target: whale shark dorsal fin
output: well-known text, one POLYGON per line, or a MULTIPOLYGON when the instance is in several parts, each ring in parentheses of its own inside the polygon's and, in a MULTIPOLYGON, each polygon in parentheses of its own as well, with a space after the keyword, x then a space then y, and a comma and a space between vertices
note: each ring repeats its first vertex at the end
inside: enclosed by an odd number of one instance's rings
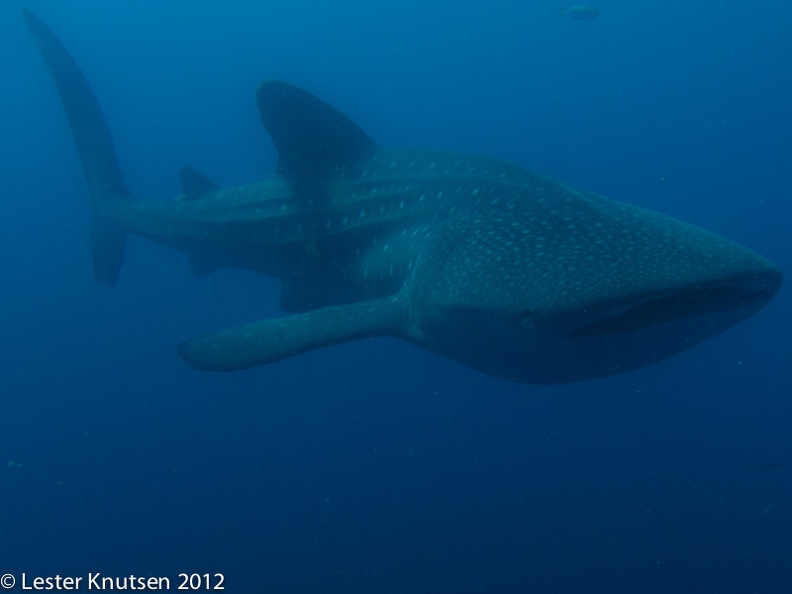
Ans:
POLYGON ((377 145, 356 123, 328 104, 298 87, 277 81, 269 81, 260 85, 257 92, 257 103, 262 120, 279 154, 278 173, 299 188, 310 190, 319 189, 330 179, 352 174, 360 161, 376 149, 377 145))
POLYGON ((184 342, 179 347, 179 353, 187 363, 199 369, 215 371, 230 371, 249 368, 277 361, 300 353, 330 345, 370 337, 388 335, 404 338, 406 334, 408 311, 407 300, 402 292, 389 297, 323 308, 304 313, 269 319, 224 330, 184 342))
POLYGON ((205 175, 191 167, 186 166, 181 168, 180 173, 180 179, 182 190, 181 198, 189 200, 197 199, 220 188, 220 187, 205 175))

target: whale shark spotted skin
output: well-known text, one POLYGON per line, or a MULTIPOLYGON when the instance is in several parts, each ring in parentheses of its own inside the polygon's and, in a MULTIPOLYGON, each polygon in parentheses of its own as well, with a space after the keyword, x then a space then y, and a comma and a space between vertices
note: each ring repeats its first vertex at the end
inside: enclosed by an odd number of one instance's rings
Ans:
POLYGON ((264 82, 257 90, 258 111, 279 152, 278 177, 238 187, 221 188, 195 169, 183 168, 180 199, 164 201, 134 200, 123 182, 106 120, 85 76, 58 38, 30 10, 22 11, 55 82, 81 158, 92 205, 92 249, 95 278, 112 286, 123 263, 125 235, 129 232, 187 253, 193 272, 200 275, 225 266, 255 271, 282 280, 281 307, 291 315, 261 320, 181 343, 178 351, 188 364, 204 370, 234 370, 262 365, 325 346, 373 336, 392 335, 496 377, 530 383, 564 383, 617 374, 661 361, 716 335, 760 310, 779 289, 783 276, 771 262, 746 247, 692 225, 646 209, 620 203, 491 158, 420 150, 394 150, 380 147, 353 121, 306 91, 279 81, 264 82))

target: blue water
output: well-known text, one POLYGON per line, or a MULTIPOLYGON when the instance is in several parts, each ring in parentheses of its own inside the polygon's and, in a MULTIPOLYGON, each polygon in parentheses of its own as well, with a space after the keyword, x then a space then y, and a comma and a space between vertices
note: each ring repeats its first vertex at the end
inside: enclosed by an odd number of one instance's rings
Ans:
MULTIPOLYGON (((183 255, 132 238, 120 283, 112 291, 91 279, 87 195, 78 159, 54 87, 13 3, 0 4, 0 188, 0 424, 0 572, 16 576, 168 576, 175 590, 180 572, 224 573, 227 592, 428 592, 787 593, 792 591, 792 303, 786 286, 761 315, 674 359, 631 374, 573 385, 542 387, 504 383, 394 340, 378 339, 318 351, 257 370, 212 375, 189 369, 173 349, 185 337, 278 313, 275 281, 232 270, 193 280, 183 255)), ((187 163, 227 186, 268 176, 277 159, 254 106, 257 83, 276 77, 304 87, 347 113, 384 145, 455 150, 502 157, 593 191, 683 218, 749 245, 792 274, 792 76, 792 3, 778 1, 624 2, 601 0, 594 21, 559 20, 556 0, 483 2, 468 0, 342 0, 66 2, 28 1, 77 57, 105 108, 128 185, 140 197, 171 198, 178 194, 178 169, 187 163)))

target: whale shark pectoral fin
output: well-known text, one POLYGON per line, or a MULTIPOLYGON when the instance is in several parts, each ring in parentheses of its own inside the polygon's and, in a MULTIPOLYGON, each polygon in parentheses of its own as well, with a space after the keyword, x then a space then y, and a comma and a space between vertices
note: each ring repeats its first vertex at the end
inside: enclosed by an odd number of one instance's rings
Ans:
POLYGON ((364 338, 384 335, 403 336, 407 321, 407 303, 402 292, 389 297, 325 308, 295 315, 269 319, 223 330, 218 332, 186 341, 179 346, 179 354, 190 365, 199 369, 215 371, 231 371, 259 366, 283 359, 314 349, 364 338))

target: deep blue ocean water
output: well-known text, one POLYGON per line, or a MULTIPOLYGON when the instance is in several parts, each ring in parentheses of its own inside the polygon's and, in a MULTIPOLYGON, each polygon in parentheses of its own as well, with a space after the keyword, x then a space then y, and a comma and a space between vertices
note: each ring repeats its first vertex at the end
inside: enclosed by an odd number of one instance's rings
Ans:
MULTIPOLYGON (((497 380, 391 339, 370 340, 309 353, 271 366, 233 374, 206 374, 181 363, 174 346, 185 337, 278 313, 276 281, 230 270, 194 280, 183 255, 132 237, 120 283, 112 290, 93 281, 90 270, 87 194, 79 162, 54 87, 13 1, 0 5, 0 374, 0 573, 33 576, 135 575, 176 577, 180 572, 224 573, 227 592, 425 592, 792 593, 792 303, 786 286, 761 315, 669 361, 627 375, 563 386, 526 386, 497 380)), ((188 163, 228 186, 269 176, 277 159, 254 106, 257 83, 276 77, 304 87, 342 110, 384 145, 459 151, 498 156, 605 195, 686 219, 752 247, 792 274, 792 35, 792 3, 779 1, 627 2, 600 0, 594 21, 559 19, 556 1, 479 3, 468 0, 205 2, 186 1, 70 2, 35 0, 25 3, 55 30, 85 70, 106 112, 128 186, 140 197, 170 199, 179 193, 178 169, 188 163)))

